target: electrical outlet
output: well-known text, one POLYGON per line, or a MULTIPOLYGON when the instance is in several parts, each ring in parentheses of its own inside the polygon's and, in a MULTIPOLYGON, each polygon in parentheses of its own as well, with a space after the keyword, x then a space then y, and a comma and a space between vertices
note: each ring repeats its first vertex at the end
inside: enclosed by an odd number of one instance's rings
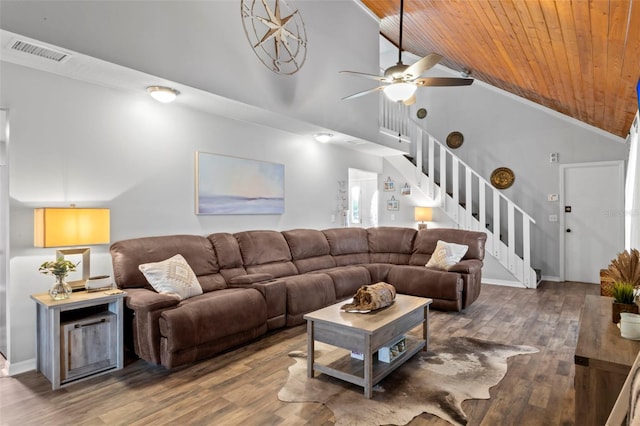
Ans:
POLYGON ((559 195, 557 194, 548 194, 548 200, 549 202, 553 202, 558 201, 559 197, 559 195))
POLYGON ((331 223, 335 223, 336 218, 335 214, 332 214, 331 217, 331 223))
POLYGON ((557 163, 558 161, 558 153, 550 153, 550 162, 553 163, 557 163))
POLYGON ((395 221, 395 214, 392 213, 390 219, 392 220, 390 221, 395 221))
POLYGON ((558 222, 558 215, 552 214, 553 215, 549 215, 549 222, 558 222))

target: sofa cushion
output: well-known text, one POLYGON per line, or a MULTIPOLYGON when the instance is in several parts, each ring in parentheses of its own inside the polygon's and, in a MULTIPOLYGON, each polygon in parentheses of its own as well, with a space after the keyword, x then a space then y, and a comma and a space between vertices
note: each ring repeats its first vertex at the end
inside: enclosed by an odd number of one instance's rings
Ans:
POLYGON ((246 274, 238 242, 232 234, 228 233, 214 233, 207 237, 214 247, 220 269, 220 273, 228 283, 233 277, 246 274))
POLYGON ((333 228, 322 231, 328 241, 330 248, 330 253, 333 257, 337 266, 370 263, 368 239, 366 230, 361 228, 333 228))
POLYGON ((265 230, 263 231, 247 231, 234 234, 238 242, 244 265, 247 272, 251 274, 258 273, 267 273, 277 278, 285 276, 296 275, 298 272, 292 261, 291 254, 288 244, 281 232, 265 230))
POLYGON ((461 299, 461 294, 463 287, 463 282, 459 273, 450 272, 428 269, 423 266, 394 265, 389 272, 387 282, 393 285, 396 289, 398 293, 437 299, 456 300, 461 299))
MULTIPOLYGON (((167 236, 146 237, 119 241, 113 244, 110 248, 113 263, 114 279, 118 287, 123 289, 130 288, 152 288, 138 267, 140 264, 161 261, 169 258, 177 254, 181 254, 199 278, 218 273, 219 269, 216 256, 211 243, 205 237, 194 235, 171 235, 167 236)), ((200 282, 204 292, 227 287, 223 280, 217 281, 212 282, 200 282), (211 285, 220 286, 212 289, 211 285)))
POLYGON ((160 334, 167 339, 168 351, 176 351, 200 345, 205 345, 220 339, 249 330, 263 327, 267 320, 267 309, 264 297, 256 289, 227 289, 208 293, 201 296, 183 301, 178 307, 163 312, 160 317, 160 334))
POLYGON ((365 266, 343 266, 322 271, 326 274, 330 276, 334 284, 336 299, 338 300, 353 296, 361 286, 370 284, 373 282, 369 271, 365 266))
POLYGON ((481 261, 484 259, 485 245, 487 237, 486 233, 482 232, 468 231, 462 231, 458 229, 442 228, 426 229, 418 232, 414 241, 413 255, 412 255, 409 263, 412 265, 425 265, 435 250, 438 240, 466 245, 470 247, 462 259, 476 259, 481 261))
POLYGON ((322 273, 311 273, 309 274, 299 275, 287 277, 282 279, 285 283, 286 287, 287 307, 287 320, 286 324, 289 326, 300 324, 304 322, 303 316, 307 313, 327 306, 336 302, 334 283, 329 275, 322 273))
POLYGON ((330 249, 329 244, 325 236, 321 231, 308 229, 295 229, 297 230, 283 231, 282 233, 288 243, 293 261, 293 262, 300 274, 312 271, 334 267, 336 266, 335 260, 330 254, 330 249))
POLYGON ((170 258, 160 262, 148 263, 139 265, 140 270, 151 285, 158 293, 177 296, 181 300, 202 294, 202 289, 195 274, 182 255, 178 254, 170 258))
POLYGON ((468 246, 460 244, 450 243, 439 240, 437 243, 435 251, 425 266, 445 270, 447 271, 461 260, 468 250, 468 246))
POLYGON ((408 264, 413 250, 413 245, 414 239, 418 231, 411 228, 389 227, 380 227, 376 228, 371 228, 367 229, 369 249, 372 263, 408 264))

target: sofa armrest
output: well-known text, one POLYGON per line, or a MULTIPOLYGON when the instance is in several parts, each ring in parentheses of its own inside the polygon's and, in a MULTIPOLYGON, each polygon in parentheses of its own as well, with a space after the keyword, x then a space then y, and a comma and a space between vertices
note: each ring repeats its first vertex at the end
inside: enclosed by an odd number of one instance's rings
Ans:
POLYGON ((255 274, 239 275, 234 277, 229 280, 230 287, 251 285, 251 284, 273 280, 274 277, 270 274, 266 273, 253 273, 255 274))
POLYGON ((461 261, 454 265, 449 268, 448 272, 456 272, 460 273, 473 274, 481 270, 483 265, 482 261, 475 259, 467 259, 461 261))
POLYGON ((136 312, 146 312, 160 310, 173 307, 179 304, 180 301, 178 297, 164 294, 161 294, 151 290, 140 288, 128 288, 127 290, 126 303, 127 307, 136 312))
MULTIPOLYGON (((262 281, 249 284, 230 284, 230 287, 241 288, 252 288, 257 290, 262 294, 265 299, 267 307, 268 329, 272 329, 284 326, 286 319, 286 287, 284 281, 276 279, 276 280, 271 279, 270 281, 262 281)), ((267 274, 249 274, 252 275, 271 275, 267 274)))
POLYGON ((181 302, 177 297, 164 294, 160 294, 152 290, 141 288, 126 288, 126 308, 133 311, 132 320, 130 324, 135 353, 144 360, 156 364, 160 364, 161 360, 160 353, 160 342, 159 319, 163 311, 175 308, 181 302))

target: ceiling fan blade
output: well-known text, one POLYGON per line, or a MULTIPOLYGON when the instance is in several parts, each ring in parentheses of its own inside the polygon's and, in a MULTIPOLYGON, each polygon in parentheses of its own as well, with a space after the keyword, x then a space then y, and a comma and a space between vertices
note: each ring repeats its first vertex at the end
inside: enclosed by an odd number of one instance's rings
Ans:
POLYGON ((364 73, 352 71, 339 71, 339 73, 350 74, 356 76, 364 77, 367 78, 379 81, 385 81, 389 80, 386 77, 364 73))
POLYGON ((351 99, 358 97, 384 89, 385 86, 381 86, 374 88, 363 91, 350 95, 346 97, 342 98, 342 100, 346 100, 351 99))
POLYGON ((418 77, 431 68, 437 64, 442 58, 442 56, 438 54, 432 53, 422 58, 410 66, 404 71, 403 75, 410 75, 414 78, 418 77))
POLYGON ((411 106, 411 105, 415 104, 416 100, 416 96, 414 93, 412 96, 404 101, 403 100, 403 104, 407 106, 411 106))
POLYGON ((426 86, 465 86, 473 84, 474 79, 466 78, 460 78, 438 77, 433 77, 431 78, 421 78, 414 81, 416 85, 421 87, 426 86))

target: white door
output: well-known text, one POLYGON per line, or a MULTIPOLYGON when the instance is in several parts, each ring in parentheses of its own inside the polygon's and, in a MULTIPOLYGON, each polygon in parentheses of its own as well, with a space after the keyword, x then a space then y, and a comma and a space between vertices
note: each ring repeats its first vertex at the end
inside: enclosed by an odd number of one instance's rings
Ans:
POLYGON ((591 283, 600 283, 599 270, 607 267, 616 254, 624 250, 624 165, 623 160, 597 163, 569 164, 560 166, 561 180, 561 202, 560 206, 561 244, 564 248, 564 271, 561 262, 561 276, 563 271, 564 280, 591 283))

